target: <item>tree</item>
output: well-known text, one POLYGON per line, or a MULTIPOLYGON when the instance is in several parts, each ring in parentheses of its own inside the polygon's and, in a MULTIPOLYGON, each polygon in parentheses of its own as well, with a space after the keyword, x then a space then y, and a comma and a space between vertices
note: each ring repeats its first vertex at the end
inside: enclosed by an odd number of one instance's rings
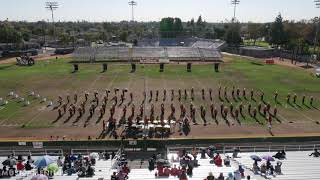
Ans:
POLYGON ((198 27, 202 27, 203 23, 201 14, 198 18, 196 25, 198 27))
POLYGON ((168 17, 166 18, 162 18, 159 29, 161 34, 161 37, 166 38, 174 38, 181 34, 183 31, 183 27, 182 22, 180 18, 174 18, 168 17))
POLYGON ((126 31, 122 31, 119 36, 119 39, 122 41, 126 42, 128 37, 128 32, 126 31))
POLYGON ((260 37, 262 37, 261 28, 261 24, 253 23, 248 23, 248 31, 247 29, 248 34, 248 38, 251 40, 253 40, 253 45, 257 44, 256 43, 256 40, 260 37))
POLYGON ((229 25, 225 27, 226 29, 225 37, 225 41, 229 44, 238 45, 242 43, 242 39, 240 33, 241 26, 239 22, 233 22, 235 23, 230 23, 229 25))
POLYGON ((279 14, 276 18, 274 22, 273 22, 271 26, 270 43, 281 47, 282 46, 288 42, 288 38, 286 33, 284 29, 283 20, 281 14, 279 14))

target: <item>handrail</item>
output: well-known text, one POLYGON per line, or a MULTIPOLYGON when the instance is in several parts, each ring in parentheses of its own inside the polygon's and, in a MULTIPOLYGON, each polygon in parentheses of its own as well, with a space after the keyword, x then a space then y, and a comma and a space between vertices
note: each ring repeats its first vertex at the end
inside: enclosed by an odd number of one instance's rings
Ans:
MULTIPOLYGON (((245 146, 229 146, 231 145, 224 146, 220 151, 219 149, 217 150, 218 152, 227 153, 233 152, 235 148, 237 148, 241 151, 244 152, 248 151, 249 152, 261 152, 265 151, 269 152, 281 150, 290 151, 304 151, 313 150, 317 148, 320 148, 320 144, 292 144, 288 145, 265 145, 245 146)), ((168 153, 173 152, 178 152, 176 151, 183 149, 190 150, 194 147, 174 147, 170 146, 172 147, 167 147, 167 151, 168 153)), ((198 148, 204 148, 203 146, 197 147, 198 148)))

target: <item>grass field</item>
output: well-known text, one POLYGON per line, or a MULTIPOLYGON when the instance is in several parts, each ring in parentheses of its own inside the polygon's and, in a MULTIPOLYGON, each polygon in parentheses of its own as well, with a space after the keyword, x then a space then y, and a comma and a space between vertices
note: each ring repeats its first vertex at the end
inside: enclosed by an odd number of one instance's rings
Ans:
MULTIPOLYGON (((42 97, 45 97, 56 102, 58 95, 65 97, 69 93, 72 98, 77 91, 82 101, 84 91, 92 92, 97 89, 102 94, 106 88, 111 89, 115 87, 126 88, 134 92, 136 109, 142 100, 142 91, 146 91, 166 88, 170 98, 170 89, 190 89, 194 86, 196 93, 196 98, 193 103, 197 108, 197 117, 201 123, 198 107, 202 105, 206 106, 208 119, 211 125, 205 127, 199 126, 193 128, 190 136, 209 136, 213 135, 228 136, 225 131, 231 128, 232 132, 245 135, 252 134, 268 134, 265 130, 265 121, 262 116, 258 116, 259 125, 253 118, 248 116, 242 117, 239 124, 230 117, 231 127, 225 124, 220 116, 217 123, 210 117, 209 107, 212 102, 217 108, 221 103, 217 96, 218 86, 227 86, 230 91, 232 86, 242 89, 246 88, 249 95, 249 90, 254 89, 257 101, 259 94, 264 91, 266 102, 279 109, 279 120, 275 122, 274 127, 276 133, 310 133, 319 132, 320 128, 315 122, 320 120, 319 102, 320 96, 320 79, 313 76, 303 69, 278 65, 266 65, 258 61, 251 61, 237 57, 226 57, 219 73, 214 72, 212 65, 193 65, 192 73, 186 72, 186 66, 176 64, 166 65, 165 72, 159 73, 159 65, 137 65, 136 73, 129 73, 131 66, 123 64, 109 64, 108 71, 100 74, 101 66, 94 64, 81 64, 79 72, 71 74, 72 66, 67 62, 71 59, 64 59, 40 61, 33 67, 19 67, 13 64, 0 64, 0 96, 10 101, 7 105, 0 107, 0 130, 8 130, 8 133, 1 133, 0 138, 19 136, 23 137, 34 136, 37 131, 42 132, 42 137, 56 134, 55 130, 73 136, 98 135, 102 122, 96 114, 92 119, 84 118, 80 120, 63 118, 55 122, 58 112, 50 107, 46 107, 47 103, 41 103, 39 99, 28 96, 29 91, 34 91, 42 97), (7 96, 10 91, 13 91, 29 100, 31 105, 25 106, 17 100, 7 96), (213 101, 201 99, 201 89, 208 89, 213 88, 214 96, 213 101), (302 105, 301 100, 302 94, 315 97, 314 107, 302 105), (297 94, 298 98, 297 104, 287 104, 285 98, 288 93, 297 94), (275 91, 279 92, 280 103, 274 103, 273 96, 275 91)), ((236 106, 242 102, 245 106, 249 103, 255 106, 259 103, 242 98, 234 100, 230 97, 230 102, 224 102, 226 106, 232 103, 236 106)), ((179 102, 175 96, 175 101, 166 100, 164 103, 169 110, 169 104, 174 103, 177 110, 180 103, 184 103, 188 110, 190 99, 179 102)), ((150 109, 151 103, 155 104, 157 113, 159 113, 160 102, 146 102, 146 108, 150 109)), ((117 118, 121 116, 122 108, 120 105, 116 111, 117 118)), ((103 119, 107 120, 108 112, 103 119)))

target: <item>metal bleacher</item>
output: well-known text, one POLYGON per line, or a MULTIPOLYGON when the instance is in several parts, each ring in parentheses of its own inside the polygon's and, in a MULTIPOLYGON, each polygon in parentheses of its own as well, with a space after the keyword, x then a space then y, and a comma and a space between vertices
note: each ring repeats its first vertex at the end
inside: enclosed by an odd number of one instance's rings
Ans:
POLYGON ((219 50, 212 48, 205 48, 183 47, 135 47, 131 48, 127 47, 97 47, 95 48, 89 47, 85 48, 79 48, 74 51, 73 56, 73 60, 77 62, 89 62, 93 59, 97 62, 106 61, 113 62, 111 61, 124 62, 132 60, 138 62, 144 59, 170 59, 170 61, 201 61, 204 59, 210 61, 217 61, 221 62, 222 56, 219 50))

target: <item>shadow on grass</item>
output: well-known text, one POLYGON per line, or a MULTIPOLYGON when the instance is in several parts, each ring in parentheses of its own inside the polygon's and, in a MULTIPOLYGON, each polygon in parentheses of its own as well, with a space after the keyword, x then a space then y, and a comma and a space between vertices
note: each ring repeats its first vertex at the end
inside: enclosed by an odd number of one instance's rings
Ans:
POLYGON ((250 64, 260 66, 264 66, 264 64, 256 62, 250 62, 250 64))

